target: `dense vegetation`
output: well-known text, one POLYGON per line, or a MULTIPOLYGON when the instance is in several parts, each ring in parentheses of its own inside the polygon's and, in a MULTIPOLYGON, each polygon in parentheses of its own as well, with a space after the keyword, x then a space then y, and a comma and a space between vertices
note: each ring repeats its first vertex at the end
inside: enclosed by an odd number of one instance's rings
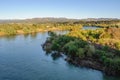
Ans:
POLYGON ((74 22, 74 24, 82 24, 84 26, 92 26, 105 27, 105 28, 108 27, 120 27, 120 20, 95 20, 91 21, 92 20, 88 21, 82 21, 74 22))
POLYGON ((80 24, 84 26, 96 26, 104 28, 113 27, 120 27, 120 20, 101 20, 97 19, 93 20, 89 19, 91 20, 82 20, 78 21, 80 20, 76 21, 62 22, 57 22, 60 23, 65 24, 69 24, 73 25, 80 24))
POLYGON ((104 29, 90 30, 74 30, 69 33, 68 36, 72 36, 78 38, 80 38, 85 41, 89 41, 93 43, 100 44, 104 46, 108 46, 112 48, 120 50, 120 28, 106 28, 104 29))
POLYGON ((51 23, 39 24, 27 24, 29 23, 24 24, 12 23, 10 24, 0 24, 0 33, 1 37, 3 35, 7 35, 22 34, 30 33, 41 32, 47 31, 62 30, 68 30, 75 29, 78 28, 76 29, 80 28, 78 29, 82 28, 81 24, 74 25, 64 24, 55 24, 51 23))
POLYGON ((103 21, 99 20, 101 21, 98 20, 100 19, 91 21, 81 20, 77 20, 71 19, 59 18, 61 19, 57 18, 58 19, 54 18, 53 19, 51 18, 40 19, 34 18, 36 19, 20 20, 16 21, 18 20, 8 21, 10 20, 6 21, 2 21, 7 23, 1 23, 0 26, 0 36, 2 35, 6 35, 21 34, 31 33, 38 32, 48 31, 59 30, 68 30, 77 29, 75 30, 82 28, 82 26, 96 26, 108 28, 109 27, 118 27, 116 28, 120 27, 120 20, 101 20, 103 21), (9 22, 11 23, 8 23, 9 22))
POLYGON ((72 30, 69 34, 65 35, 57 35, 51 32, 49 32, 50 36, 47 40, 43 47, 47 52, 54 54, 60 54, 65 53, 63 54, 67 55, 67 61, 72 63, 76 65, 79 65, 93 68, 99 70, 103 71, 104 72, 109 75, 115 75, 119 76, 120 74, 120 45, 119 47, 120 42, 119 37, 120 39, 119 33, 120 35, 120 28, 107 28, 107 29, 89 30, 72 30), (112 40, 114 41, 112 42, 108 42, 112 40), (106 40, 108 41, 105 42, 105 40, 106 40), (103 41, 101 41, 102 39, 103 41))

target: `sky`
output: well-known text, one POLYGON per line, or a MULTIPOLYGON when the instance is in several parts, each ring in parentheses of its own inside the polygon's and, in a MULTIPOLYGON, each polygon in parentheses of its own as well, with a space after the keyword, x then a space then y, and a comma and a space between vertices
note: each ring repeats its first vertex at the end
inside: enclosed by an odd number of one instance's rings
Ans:
POLYGON ((120 0, 0 0, 0 19, 24 19, 28 18, 45 17, 58 17, 56 18, 62 17, 78 19, 89 18, 120 18, 120 0))

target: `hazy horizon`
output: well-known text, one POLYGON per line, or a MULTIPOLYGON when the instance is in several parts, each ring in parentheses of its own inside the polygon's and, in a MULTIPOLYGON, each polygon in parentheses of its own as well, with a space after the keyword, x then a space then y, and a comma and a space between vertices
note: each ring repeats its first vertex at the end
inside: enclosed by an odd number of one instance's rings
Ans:
POLYGON ((96 18, 116 18, 120 19, 120 9, 119 11, 120 5, 120 0, 1 0, 0 5, 0 19, 24 19, 39 18, 52 17, 57 18, 61 18, 76 19, 96 18))
POLYGON ((59 18, 72 19, 76 19, 80 20, 85 19, 120 19, 120 18, 105 18, 107 17, 101 18, 102 17, 98 18, 88 18, 90 17, 86 18, 73 18, 61 17, 32 17, 30 18, 10 18, 6 19, 8 18, 2 19, 0 19, 1 20, 20 20, 33 19, 38 19, 36 18, 40 19, 41 18, 41 19, 46 18, 55 18, 58 19, 56 18, 60 19, 59 18))

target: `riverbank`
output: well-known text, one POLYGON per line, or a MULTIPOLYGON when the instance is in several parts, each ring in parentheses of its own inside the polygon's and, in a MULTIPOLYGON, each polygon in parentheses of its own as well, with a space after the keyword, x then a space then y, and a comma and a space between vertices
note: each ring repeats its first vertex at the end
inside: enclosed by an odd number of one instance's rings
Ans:
MULTIPOLYGON (((46 52, 54 54, 64 54, 68 57, 65 60, 75 65, 80 66, 87 67, 102 71, 103 72, 107 75, 118 76, 120 75, 120 51, 117 49, 110 47, 112 46, 103 45, 95 43, 94 43, 91 41, 85 39, 83 35, 83 38, 81 37, 82 35, 78 37, 76 36, 74 35, 78 33, 71 34, 73 35, 71 37, 70 33, 71 33, 70 31, 69 35, 57 35, 53 33, 49 33, 50 37, 47 40, 43 45, 43 48, 46 52)), ((93 36, 93 34, 96 35, 94 32, 90 34, 93 36)), ((98 35, 97 36, 98 38, 98 35)))
POLYGON ((12 24, 0 24, 0 36, 10 35, 23 34, 33 33, 40 32, 54 31, 67 30, 78 29, 82 28, 82 25, 80 24, 75 25, 71 25, 67 24, 68 25, 64 24, 56 24, 52 23, 38 24, 31 24, 25 23, 27 24, 12 23, 14 24, 10 23, 12 24))
POLYGON ((38 29, 34 31, 35 30, 26 32, 23 30, 16 30, 14 34, 4 33, 6 32, 0 32, 0 36, 4 36, 15 35, 24 34, 28 34, 35 33, 42 32, 55 31, 64 31, 61 29, 56 28, 53 28, 49 29, 45 29, 47 30, 42 29, 38 29))

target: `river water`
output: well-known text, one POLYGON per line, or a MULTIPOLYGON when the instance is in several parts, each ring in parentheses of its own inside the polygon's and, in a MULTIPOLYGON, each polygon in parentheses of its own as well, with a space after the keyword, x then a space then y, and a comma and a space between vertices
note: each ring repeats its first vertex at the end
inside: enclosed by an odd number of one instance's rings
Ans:
POLYGON ((95 30, 100 28, 101 27, 93 26, 85 26, 84 25, 83 30, 95 30))
MULTIPOLYGON (((87 68, 81 67, 75 67, 75 66, 70 64, 65 61, 64 62, 64 57, 59 58, 54 60, 51 56, 46 54, 43 50, 41 46, 45 41, 48 36, 47 32, 44 33, 30 34, 23 35, 9 36, 0 37, 0 80, 120 80, 120 78, 117 78, 105 76, 104 75, 102 72, 95 70, 87 68)), ((62 33, 64 32, 60 32, 58 33, 62 33)))

